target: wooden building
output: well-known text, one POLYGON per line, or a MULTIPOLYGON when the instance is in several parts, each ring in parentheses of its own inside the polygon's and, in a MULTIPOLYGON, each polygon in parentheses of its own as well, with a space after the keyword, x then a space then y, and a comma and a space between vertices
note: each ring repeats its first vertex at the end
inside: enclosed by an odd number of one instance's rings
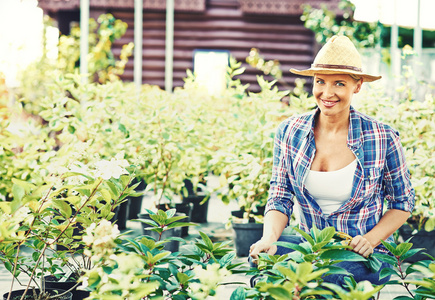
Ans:
MULTIPOLYGON (((246 72, 239 77, 244 84, 249 83, 251 92, 258 90, 256 75, 263 74, 245 62, 251 48, 257 48, 266 60, 276 59, 280 62, 283 72, 283 80, 292 86, 296 77, 288 71, 291 67, 298 68, 305 68, 309 67, 318 48, 312 32, 305 28, 300 18, 303 10, 300 4, 309 4, 315 8, 324 3, 330 9, 338 12, 338 0, 189 0, 175 0, 173 66, 173 87, 182 86, 187 69, 193 69, 193 54, 196 49, 226 50, 246 67, 246 72)), ((143 54, 142 73, 143 83, 154 84, 163 88, 165 84, 165 36, 166 0, 143 0, 143 54)), ((104 13, 110 13, 128 24, 128 29, 125 35, 114 44, 113 51, 118 56, 123 45, 134 40, 134 0, 90 0, 90 16, 95 18, 104 13)), ((80 21, 80 0, 38 0, 43 12, 55 19, 62 34, 67 34, 72 21, 80 21)), ((122 80, 133 81, 133 57, 127 65, 122 80)))

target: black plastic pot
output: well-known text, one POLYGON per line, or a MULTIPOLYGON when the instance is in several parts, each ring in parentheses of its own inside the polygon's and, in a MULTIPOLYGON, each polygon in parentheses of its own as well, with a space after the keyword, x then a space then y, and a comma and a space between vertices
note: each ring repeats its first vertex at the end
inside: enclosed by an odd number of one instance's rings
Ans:
POLYGON ((77 290, 76 286, 73 290, 72 288, 77 284, 77 280, 71 280, 69 279, 63 282, 59 282, 59 279, 55 277, 57 276, 51 275, 47 275, 49 276, 44 276, 44 285, 45 289, 60 289, 70 291, 72 294, 72 300, 81 300, 89 296, 90 292, 82 290, 77 290))
MULTIPOLYGON (((117 217, 116 222, 117 225, 119 230, 123 230, 126 229, 127 226, 126 225, 129 211, 130 201, 128 198, 127 200, 122 203, 118 206, 119 208, 118 212, 116 216, 117 217)), ((116 221, 115 220, 114 218, 112 222, 116 221)))
POLYGON ((245 257, 249 255, 249 249, 251 245, 261 239, 263 232, 263 224, 259 223, 236 223, 232 222, 233 234, 233 238, 236 250, 236 255, 239 257, 245 257))
POLYGON ((413 229, 407 224, 403 224, 399 229, 399 233, 402 237, 404 241, 405 241, 412 237, 410 241, 413 245, 412 249, 417 248, 424 248, 426 249, 405 260, 408 262, 413 263, 419 261, 426 260, 430 258, 422 253, 427 253, 435 257, 435 231, 431 231, 429 232, 423 229, 419 231, 412 235, 413 229))
MULTIPOLYGON (((130 220, 132 219, 136 219, 138 214, 141 212, 143 199, 143 195, 135 197, 129 197, 129 203, 128 214, 127 218, 130 220)), ((135 191, 140 192, 144 191, 146 189, 147 185, 145 181, 141 180, 139 185, 135 188, 135 191)), ((138 182, 135 178, 132 182, 132 184, 136 184, 138 182)))
POLYGON ((191 222, 200 223, 207 223, 207 216, 208 212, 209 200, 202 204, 200 203, 207 197, 204 193, 199 195, 190 195, 186 197, 183 197, 182 202, 185 203, 192 203, 193 205, 191 218, 191 222))
MULTIPOLYGON (((21 298, 25 291, 25 289, 21 289, 23 290, 16 290, 11 292, 11 295, 10 300, 18 300, 21 298)), ((61 294, 65 292, 65 290, 57 289, 46 289, 46 293, 47 291, 51 296, 61 294)), ((71 292, 69 292, 64 295, 59 297, 53 298, 56 300, 72 300, 72 296, 73 296, 71 292)), ((33 289, 29 288, 26 293, 24 299, 28 300, 32 300, 34 299, 33 294, 33 289)), ((7 300, 9 293, 5 293, 4 295, 3 293, 3 300, 7 300)), ((36 288, 36 292, 39 296, 41 290, 37 289, 36 288)))
MULTIPOLYGON (((192 217, 193 205, 192 203, 177 203, 175 206, 176 212, 184 214, 188 217, 179 221, 183 222, 191 222, 192 217)), ((189 225, 181 228, 181 237, 185 237, 188 236, 189 225)))
MULTIPOLYGON (((178 228, 172 228, 166 231, 162 234, 161 240, 163 240, 170 237, 177 237, 181 238, 181 227, 176 227, 178 228)), ((164 244, 164 249, 173 253, 178 252, 179 248, 179 241, 172 240, 164 244)), ((145 229, 151 226, 144 223, 142 223, 142 231, 144 235, 146 235, 150 236, 156 240, 157 242, 159 239, 159 235, 157 232, 150 230, 145 229)), ((150 214, 143 213, 139 214, 138 213, 138 218, 141 219, 146 219, 150 220, 151 219, 149 215, 150 214)), ((181 213, 177 213, 174 215, 182 215, 181 213)))

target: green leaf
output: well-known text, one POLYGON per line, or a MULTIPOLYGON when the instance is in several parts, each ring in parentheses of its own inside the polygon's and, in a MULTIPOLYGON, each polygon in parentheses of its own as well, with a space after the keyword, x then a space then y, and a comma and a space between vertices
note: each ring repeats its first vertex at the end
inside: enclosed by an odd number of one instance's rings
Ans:
POLYGON ((381 242, 387 249, 389 251, 395 256, 397 256, 396 251, 396 245, 393 243, 391 243, 381 240, 381 242))
POLYGON ((330 243, 330 240, 326 240, 328 241, 319 242, 312 246, 312 251, 314 252, 318 252, 320 250, 329 243, 330 243))
POLYGON ((293 249, 293 250, 301 252, 303 254, 309 254, 309 253, 306 249, 301 246, 300 245, 287 242, 281 242, 279 241, 274 243, 274 245, 275 245, 287 248, 293 249))
POLYGON ((401 260, 405 260, 410 257, 420 252, 426 250, 423 248, 414 248, 416 249, 411 249, 406 253, 400 256, 401 260))
POLYGON ((200 233, 202 239, 207 247, 210 251, 213 250, 213 244, 210 238, 204 233, 200 231, 199 233, 200 233))
POLYGON ((12 187, 12 192, 14 200, 19 201, 21 201, 23 198, 25 194, 25 189, 21 186, 14 184, 12 187))
POLYGON ((389 255, 381 253, 374 253, 373 256, 384 262, 386 262, 392 265, 393 266, 397 265, 397 259, 389 255))
POLYGON ((401 243, 396 247, 396 251, 395 255, 400 257, 405 254, 408 250, 410 250, 413 245, 412 243, 401 243))
POLYGON ((115 199, 119 198, 120 192, 120 191, 116 185, 112 182, 110 181, 106 181, 106 183, 109 187, 111 191, 114 196, 113 198, 115 199))
POLYGON ((400 274, 396 271, 394 269, 388 268, 383 268, 380 273, 379 278, 382 279, 388 276, 392 275, 399 276, 400 278, 400 274))
POLYGON ((68 202, 67 202, 63 200, 54 200, 56 199, 52 200, 53 207, 59 210, 60 213, 66 218, 70 218, 72 214, 72 209, 68 202))
POLYGON ((40 253, 36 251, 32 253, 32 258, 34 262, 35 260, 35 263, 38 259, 40 255, 40 253))
POLYGON ((36 186, 33 184, 29 182, 21 180, 14 178, 12 178, 12 183, 17 186, 21 187, 25 192, 25 193, 29 194, 36 186))
POLYGON ((324 229, 320 232, 319 238, 319 242, 330 242, 334 235, 336 231, 334 227, 328 227, 324 229))
POLYGON ((177 216, 169 218, 165 221, 165 225, 167 225, 178 221, 184 219, 188 217, 185 215, 182 216, 177 216))
POLYGON ((284 300, 291 299, 292 297, 292 296, 289 292, 289 291, 282 287, 271 287, 267 289, 267 290, 273 298, 273 299, 284 300))
POLYGON ((238 287, 236 290, 235 289, 231 295, 230 300, 245 300, 246 298, 246 292, 243 287, 238 287))
POLYGON ((314 245, 315 244, 314 240, 309 234, 302 230, 296 227, 292 228, 299 233, 312 245, 314 245))
POLYGON ((236 254, 234 251, 223 256, 219 261, 219 263, 221 267, 225 267, 231 264, 234 259, 236 255, 236 254))
POLYGON ((153 227, 158 227, 159 225, 155 222, 153 220, 145 219, 136 219, 133 221, 136 221, 149 225, 153 227))
POLYGON ((360 255, 352 251, 336 249, 331 249, 333 250, 328 250, 320 254, 320 258, 324 260, 330 259, 330 260, 351 261, 363 261, 363 262, 367 261, 367 259, 360 255))
POLYGON ((103 198, 107 203, 111 203, 112 198, 110 192, 106 189, 101 189, 99 190, 103 198))
POLYGON ((382 264, 376 257, 372 256, 368 257, 366 262, 363 263, 374 273, 378 272, 382 265, 382 264))

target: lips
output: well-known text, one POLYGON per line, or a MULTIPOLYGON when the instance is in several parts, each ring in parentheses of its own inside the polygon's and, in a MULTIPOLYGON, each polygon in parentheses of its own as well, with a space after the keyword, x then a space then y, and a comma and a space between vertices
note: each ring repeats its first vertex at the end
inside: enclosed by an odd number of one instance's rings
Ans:
POLYGON ((334 106, 340 101, 331 101, 321 100, 324 105, 324 106, 329 108, 334 106))

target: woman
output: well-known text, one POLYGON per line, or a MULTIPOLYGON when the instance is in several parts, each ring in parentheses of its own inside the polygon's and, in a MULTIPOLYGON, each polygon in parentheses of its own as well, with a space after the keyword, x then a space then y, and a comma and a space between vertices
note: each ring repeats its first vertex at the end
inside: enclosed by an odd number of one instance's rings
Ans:
MULTIPOLYGON (((298 204, 300 217, 300 228, 308 232, 313 225, 320 229, 333 225, 337 230, 349 234, 352 238, 350 245, 353 251, 365 257, 376 251, 386 252, 380 240, 391 240, 391 236, 407 219, 414 206, 414 194, 398 133, 388 126, 358 112, 351 105, 352 96, 359 92, 363 83, 377 80, 382 77, 362 73, 360 55, 351 41, 346 36, 334 36, 322 47, 309 70, 290 70, 296 74, 314 77, 313 91, 318 107, 314 112, 290 118, 279 125, 275 138, 273 172, 265 214, 263 237, 250 247, 250 257, 255 261, 261 251, 271 254, 283 254, 291 250, 273 245, 277 241, 301 242, 301 238, 294 236, 281 236, 290 219, 295 200, 298 204), (384 213, 384 198, 388 203, 388 210, 384 213)), ((357 281, 368 280, 375 284, 382 284, 389 279, 379 280, 379 273, 373 273, 362 263, 343 263, 338 264, 351 273, 357 281)), ((326 281, 343 284, 343 275, 333 275, 325 278, 326 281)))

